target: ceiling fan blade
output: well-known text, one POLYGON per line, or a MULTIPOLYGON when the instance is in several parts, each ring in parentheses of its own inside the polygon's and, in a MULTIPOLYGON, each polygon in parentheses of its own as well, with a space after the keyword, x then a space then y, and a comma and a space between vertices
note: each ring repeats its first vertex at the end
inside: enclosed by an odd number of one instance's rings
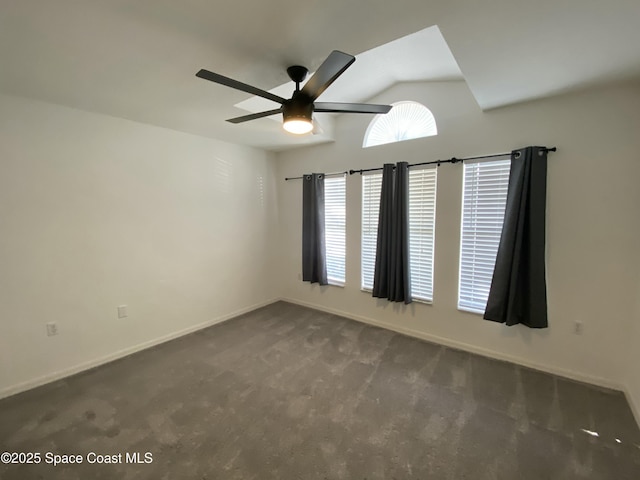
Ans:
POLYGON ((196 75, 198 77, 207 80, 261 97, 268 99, 281 104, 285 102, 285 99, 264 90, 258 88, 209 71, 202 68, 196 75))
POLYGON ((325 102, 316 102, 314 108, 315 112, 351 113, 358 113, 381 114, 387 113, 391 110, 392 106, 388 105, 371 104, 351 103, 325 102))
POLYGON ((277 114, 282 112, 281 108, 277 109, 261 112, 256 113, 228 119, 225 121, 235 124, 257 119, 277 114))
POLYGON ((319 97, 355 60, 354 56, 335 50, 325 59, 325 60, 312 77, 307 81, 302 90, 304 94, 311 98, 312 101, 319 97))

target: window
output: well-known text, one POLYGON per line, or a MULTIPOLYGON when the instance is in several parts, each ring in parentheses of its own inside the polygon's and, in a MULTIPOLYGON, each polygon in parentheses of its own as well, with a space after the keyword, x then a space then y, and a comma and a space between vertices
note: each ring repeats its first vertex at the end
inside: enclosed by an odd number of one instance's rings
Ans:
MULTIPOLYGON (((437 172, 436 168, 409 169, 409 232, 410 254, 410 274, 412 286, 412 298, 428 302, 433 300, 433 267, 435 216, 435 203, 437 172)), ((363 175, 362 225, 361 264, 361 288, 368 291, 372 290, 374 277, 378 222, 382 181, 382 173, 363 175)))
POLYGON ((502 231, 510 168, 510 159, 470 163, 464 162, 464 173, 460 263, 458 309, 484 314, 494 269, 496 256, 502 231))
POLYGON ((363 193, 362 202, 362 228, 361 251, 361 288, 368 291, 372 290, 374 277, 378 221, 382 180, 382 173, 375 173, 373 174, 363 174, 362 179, 362 189, 363 193))
POLYGON ((434 245, 436 188, 437 169, 433 168, 409 169, 409 217, 410 273, 412 298, 429 302, 433 301, 433 267, 434 245))
POLYGON ((424 137, 437 135, 437 127, 435 119, 431 111, 426 107, 419 103, 411 101, 405 101, 392 104, 392 108, 387 114, 379 114, 374 117, 370 123, 365 134, 363 144, 363 148, 424 137))
POLYGON ((325 189, 325 239, 326 255, 327 275, 329 284, 343 286, 345 282, 346 222, 346 179, 344 175, 337 177, 325 177, 324 185, 325 189))

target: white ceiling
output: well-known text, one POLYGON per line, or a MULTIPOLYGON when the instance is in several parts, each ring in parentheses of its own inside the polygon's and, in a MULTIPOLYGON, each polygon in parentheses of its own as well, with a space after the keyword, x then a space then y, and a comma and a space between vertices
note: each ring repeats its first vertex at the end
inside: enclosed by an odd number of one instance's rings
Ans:
POLYGON ((334 48, 357 55, 358 61, 322 96, 320 100, 363 101, 397 81, 454 78, 460 73, 433 64, 448 57, 441 45, 448 45, 463 76, 482 108, 492 108, 594 85, 640 77, 640 0, 545 0, 541 1, 499 0, 459 0, 452 2, 429 0, 309 0, 302 2, 291 0, 217 0, 55 0, 0 0, 0 93, 23 96, 223 140, 277 150, 327 140, 332 128, 323 136, 291 137, 284 133, 277 122, 265 119, 234 126, 223 120, 243 113, 235 106, 250 96, 194 77, 197 70, 205 68, 268 90, 287 82, 286 66, 300 63, 313 71, 334 48), (416 32, 415 38, 401 54, 391 46, 378 47, 416 32))

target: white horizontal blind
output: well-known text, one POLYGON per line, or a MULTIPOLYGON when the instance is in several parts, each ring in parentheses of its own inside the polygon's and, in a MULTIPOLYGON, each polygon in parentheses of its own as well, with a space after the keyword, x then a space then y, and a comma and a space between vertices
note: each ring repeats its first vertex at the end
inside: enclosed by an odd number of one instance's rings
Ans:
POLYGON ((464 164, 464 174, 462 218, 458 308, 478 313, 484 313, 491 284, 504 218, 510 167, 510 159, 464 164))
POLYGON ((409 169, 409 220, 410 270, 412 298, 429 302, 433 301, 433 266, 436 198, 437 168, 409 169))
POLYGON ((362 174, 362 223, 361 256, 361 288, 364 290, 373 290, 378 224, 382 178, 382 173, 362 174))
POLYGON ((325 193, 325 238, 327 277, 329 284, 338 285, 342 286, 345 282, 346 222, 346 179, 344 175, 337 177, 325 177, 324 183, 325 193))
POLYGON ((431 111, 426 107, 418 102, 410 101, 397 102, 392 104, 392 109, 386 114, 378 114, 371 121, 364 137, 363 144, 363 148, 413 139, 423 137, 437 135, 437 127, 435 119, 431 111))

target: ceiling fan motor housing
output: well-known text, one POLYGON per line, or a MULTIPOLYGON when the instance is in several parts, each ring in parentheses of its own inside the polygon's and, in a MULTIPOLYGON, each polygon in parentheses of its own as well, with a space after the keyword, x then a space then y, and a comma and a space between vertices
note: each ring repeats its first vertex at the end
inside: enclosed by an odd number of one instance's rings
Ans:
POLYGON ((285 101, 282 108, 284 121, 293 120, 302 120, 311 121, 314 109, 313 102, 307 96, 298 94, 293 96, 293 98, 285 101))

